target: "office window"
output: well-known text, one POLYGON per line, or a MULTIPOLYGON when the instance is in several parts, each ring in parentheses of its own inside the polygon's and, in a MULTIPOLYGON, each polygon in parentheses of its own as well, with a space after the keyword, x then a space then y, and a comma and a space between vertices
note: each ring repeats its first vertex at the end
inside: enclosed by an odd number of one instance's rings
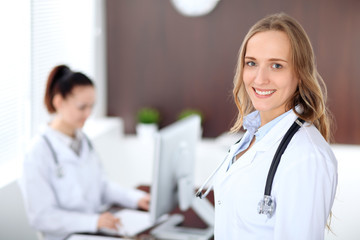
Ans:
POLYGON ((83 72, 93 78, 95 74, 94 71, 94 47, 95 27, 94 6, 95 0, 78 0, 74 1, 70 0, 54 0, 50 1, 38 0, 32 0, 31 13, 31 67, 32 71, 31 78, 31 136, 37 133, 41 127, 49 121, 50 117, 46 111, 43 101, 44 94, 47 77, 51 69, 55 66, 61 64, 65 64, 74 69, 83 72))
POLYGON ((46 124, 52 118, 47 114, 43 101, 44 91, 48 73, 55 65, 66 64, 75 70, 83 72, 93 79, 98 87, 104 79, 99 77, 97 71, 104 72, 95 61, 99 58, 99 49, 97 45, 101 36, 100 26, 97 21, 102 20, 95 14, 99 14, 97 7, 101 6, 101 0, 55 0, 49 1, 37 0, 0 1, 0 28, 2 32, 0 42, 0 64, 1 68, 0 87, 0 187, 10 182, 19 176, 25 149, 31 138, 38 132, 42 125, 46 124))
POLYGON ((30 3, 25 0, 17 0, 13 1, 0 1, 0 27, 1 31, 0 46, 0 67, 1 71, 0 80, 0 186, 4 185, 7 181, 12 179, 17 176, 20 163, 20 159, 23 153, 25 138, 27 134, 26 125, 28 118, 28 90, 30 82, 30 3))

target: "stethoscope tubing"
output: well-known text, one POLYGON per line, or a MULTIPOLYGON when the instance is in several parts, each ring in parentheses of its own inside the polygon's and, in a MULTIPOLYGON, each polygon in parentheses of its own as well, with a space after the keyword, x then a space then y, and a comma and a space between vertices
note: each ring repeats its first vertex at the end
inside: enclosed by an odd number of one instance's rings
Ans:
POLYGON ((198 190, 195 195, 195 196, 200 198, 201 199, 205 198, 209 193, 213 187, 212 183, 203 194, 202 192, 205 187, 213 178, 220 169, 225 162, 226 162, 228 155, 224 158, 224 159, 219 165, 213 172, 205 181, 198 190))
MULTIPOLYGON (((56 153, 48 137, 44 134, 42 136, 49 148, 53 157, 53 160, 56 166, 57 170, 57 176, 58 178, 62 178, 64 175, 63 169, 58 160, 57 154, 56 153)), ((93 146, 89 138, 84 134, 85 137, 87 141, 90 151, 93 150, 93 146)))
MULTIPOLYGON (((264 199, 270 199, 272 200, 271 196, 271 192, 272 186, 276 171, 280 162, 281 157, 288 145, 293 136, 303 124, 305 121, 299 118, 297 118, 288 130, 280 143, 280 144, 275 154, 273 159, 267 176, 267 180, 265 186, 264 195, 264 199)), ((228 154, 218 167, 215 170, 206 180, 196 193, 195 196, 198 197, 202 199, 206 197, 209 193, 213 187, 211 184, 204 194, 202 192, 205 187, 216 174, 220 169, 227 159, 229 154, 228 154)), ((271 213, 266 213, 264 214, 268 214, 269 217, 273 214, 271 213)))
POLYGON ((298 118, 292 125, 286 133, 279 145, 278 149, 276 151, 269 170, 265 187, 264 194, 266 196, 271 196, 271 191, 273 182, 281 157, 288 145, 293 136, 303 124, 305 120, 298 118))

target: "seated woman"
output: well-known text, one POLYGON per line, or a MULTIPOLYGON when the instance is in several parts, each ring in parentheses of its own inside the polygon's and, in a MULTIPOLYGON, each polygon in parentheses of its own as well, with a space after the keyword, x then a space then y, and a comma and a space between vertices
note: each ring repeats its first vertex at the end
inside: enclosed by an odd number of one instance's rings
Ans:
POLYGON ((33 139, 24 159, 23 174, 20 180, 20 185, 24 199, 29 220, 31 225, 43 234, 45 239, 50 240, 64 239, 68 235, 75 232, 95 232, 101 228, 115 229, 121 221, 108 212, 100 213, 104 206, 111 204, 119 204, 125 207, 148 210, 150 197, 144 192, 137 190, 124 189, 106 179, 99 160, 90 142, 81 129, 92 111, 95 101, 95 90, 93 82, 86 76, 79 72, 74 72, 64 65, 54 67, 50 74, 47 83, 45 95, 45 104, 49 113, 56 114, 53 119, 44 130, 33 139))

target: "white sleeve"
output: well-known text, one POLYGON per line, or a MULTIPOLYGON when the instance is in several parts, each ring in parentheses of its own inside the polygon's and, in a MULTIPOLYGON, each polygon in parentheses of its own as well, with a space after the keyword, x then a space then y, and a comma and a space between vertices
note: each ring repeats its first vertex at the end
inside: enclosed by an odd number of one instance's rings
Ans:
POLYGON ((146 195, 146 193, 140 190, 134 189, 128 189, 108 180, 103 170, 102 183, 102 200, 104 204, 117 204, 127 208, 137 208, 139 200, 146 195))
POLYGON ((55 173, 50 171, 50 164, 54 164, 51 153, 47 150, 45 145, 42 144, 36 148, 39 150, 33 150, 28 153, 25 158, 23 168, 23 174, 19 181, 20 186, 24 199, 25 205, 30 223, 34 228, 43 232, 47 232, 63 234, 77 232, 97 232, 97 227, 98 215, 60 209, 57 202, 56 196, 50 183, 50 175, 55 173))
POLYGON ((324 239, 324 232, 326 224, 335 196, 337 181, 337 166, 333 164, 337 160, 330 159, 334 156, 305 151, 299 152, 295 150, 290 154, 284 154, 281 161, 288 163, 280 170, 281 162, 278 171, 282 173, 275 177, 277 183, 274 187, 274 193, 276 197, 276 202, 274 240, 285 240, 289 239, 296 240, 317 240, 324 239))

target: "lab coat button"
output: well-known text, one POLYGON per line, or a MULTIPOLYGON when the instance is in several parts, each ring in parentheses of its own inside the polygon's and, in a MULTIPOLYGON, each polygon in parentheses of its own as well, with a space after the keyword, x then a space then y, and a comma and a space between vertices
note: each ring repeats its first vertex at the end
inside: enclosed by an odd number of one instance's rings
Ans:
POLYGON ((221 201, 219 199, 218 201, 218 205, 221 205, 221 201))

